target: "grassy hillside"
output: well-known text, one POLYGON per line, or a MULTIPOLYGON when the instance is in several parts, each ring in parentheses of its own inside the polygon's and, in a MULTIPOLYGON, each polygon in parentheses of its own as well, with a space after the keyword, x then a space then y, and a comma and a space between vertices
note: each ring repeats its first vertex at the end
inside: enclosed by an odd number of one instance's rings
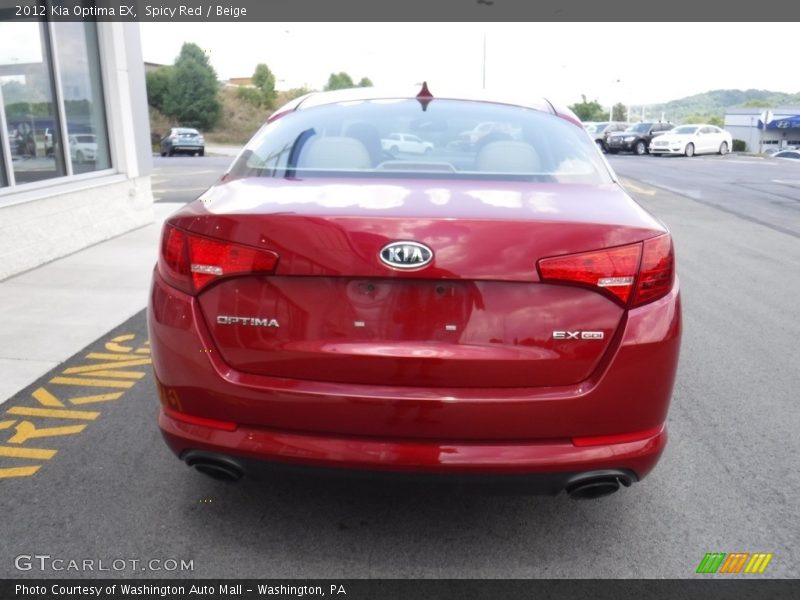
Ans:
MULTIPOLYGON (((665 119, 677 123, 691 121, 722 122, 726 109, 752 103, 761 106, 800 105, 800 92, 793 94, 753 89, 744 90, 731 89, 727 90, 714 90, 661 104, 647 105, 646 109, 648 118, 659 118, 663 111, 665 119)), ((209 132, 204 132, 207 142, 211 143, 240 145, 246 143, 268 118, 272 111, 254 106, 238 96, 236 88, 220 88, 219 96, 222 107, 222 116, 217 126, 209 132)), ((151 131, 160 138, 173 124, 163 115, 151 107, 150 112, 151 131)), ((297 89, 279 93, 275 106, 279 107, 290 100, 309 91, 297 89)), ((641 107, 632 106, 632 117, 637 118, 641 113, 641 107)))
POLYGON ((750 89, 746 90, 730 89, 726 90, 714 90, 660 104, 646 106, 647 114, 658 117, 663 111, 665 119, 675 122, 681 122, 692 116, 699 116, 723 118, 727 108, 739 107, 748 103, 757 103, 764 106, 795 105, 800 105, 800 93, 790 94, 765 90, 750 89))
MULTIPOLYGON (((216 127, 210 131, 203 132, 207 143, 241 145, 247 142, 274 111, 257 107, 243 99, 237 93, 237 88, 220 88, 219 93, 219 99, 222 106, 222 112, 220 120, 216 127)), ((171 127, 178 125, 154 108, 149 106, 151 132, 156 144, 171 127)), ((281 106, 290 100, 308 92, 304 89, 294 89, 287 91, 279 92, 275 104, 276 108, 281 106)))

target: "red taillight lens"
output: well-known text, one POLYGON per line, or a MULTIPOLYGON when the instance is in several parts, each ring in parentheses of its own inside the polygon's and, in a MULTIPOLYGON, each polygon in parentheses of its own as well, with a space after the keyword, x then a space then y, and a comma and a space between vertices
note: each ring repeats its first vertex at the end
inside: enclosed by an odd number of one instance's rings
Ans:
POLYGON ((162 248, 159 260, 159 271, 168 283, 188 293, 196 293, 213 281, 221 277, 246 273, 272 273, 277 265, 278 255, 271 251, 187 233, 166 223, 162 236, 162 248))
POLYGON ((638 306, 647 303, 663 296, 672 288, 674 277, 674 257, 671 237, 668 233, 645 241, 641 266, 635 294, 633 301, 633 306, 638 306))
POLYGON ((641 243, 603 250, 543 259, 538 262, 539 276, 544 281, 559 281, 583 284, 600 288, 626 305, 632 293, 641 255, 641 243))
MULTIPOLYGON (((165 224, 162 234, 162 244, 158 264, 161 275, 174 286, 185 289, 185 284, 189 283, 190 272, 186 246, 186 234, 182 231, 165 224)), ((192 291, 188 289, 184 291, 192 291)))
POLYGON ((541 281, 576 283, 597 288, 627 306, 640 306, 663 296, 671 289, 674 276, 674 264, 671 239, 669 233, 642 242, 598 251, 541 259, 537 265, 541 281))

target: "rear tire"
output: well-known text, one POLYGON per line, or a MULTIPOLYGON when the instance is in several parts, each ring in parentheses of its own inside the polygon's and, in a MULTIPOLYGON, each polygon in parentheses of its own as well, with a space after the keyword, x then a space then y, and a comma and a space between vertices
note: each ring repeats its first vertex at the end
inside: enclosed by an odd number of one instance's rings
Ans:
POLYGON ((647 152, 647 148, 645 142, 642 140, 640 140, 636 142, 634 149, 635 154, 640 156, 646 154, 647 152))
POLYGON ((728 146, 727 142, 723 142, 720 146, 719 150, 719 154, 725 156, 728 152, 728 146))
POLYGON ((690 157, 694 156, 695 152, 694 144, 690 143, 686 145, 685 152, 684 152, 686 157, 690 157))

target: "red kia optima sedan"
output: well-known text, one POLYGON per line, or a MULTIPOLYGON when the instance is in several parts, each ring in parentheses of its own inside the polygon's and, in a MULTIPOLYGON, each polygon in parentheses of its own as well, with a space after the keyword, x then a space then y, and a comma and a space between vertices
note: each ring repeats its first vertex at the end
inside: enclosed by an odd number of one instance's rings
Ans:
POLYGON ((630 199, 573 112, 547 102, 464 94, 440 94, 426 87, 399 95, 367 88, 306 95, 278 110, 248 144, 217 184, 166 221, 148 309, 154 369, 161 401, 159 424, 168 445, 185 463, 218 478, 237 479, 264 464, 321 467, 331 470, 463 478, 531 481, 542 494, 565 491, 575 498, 599 497, 644 478, 656 464, 667 440, 665 425, 679 354, 681 313, 672 242, 667 227, 630 199), (460 133, 490 122, 487 133, 465 143, 460 133), (391 145, 397 139, 412 139, 424 152, 391 145))

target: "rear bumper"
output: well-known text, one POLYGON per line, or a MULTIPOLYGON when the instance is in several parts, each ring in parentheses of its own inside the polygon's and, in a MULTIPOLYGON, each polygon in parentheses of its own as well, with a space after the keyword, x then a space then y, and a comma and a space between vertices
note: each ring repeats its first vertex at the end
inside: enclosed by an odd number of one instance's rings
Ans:
POLYGON ((557 492, 565 487, 573 474, 616 469, 623 469, 634 474, 634 480, 640 479, 652 470, 664 449, 667 439, 666 427, 662 426, 640 434, 639 439, 581 446, 572 441, 540 442, 476 443, 463 442, 445 443, 422 440, 392 440, 305 434, 239 426, 233 431, 226 431, 203 424, 184 422, 173 411, 171 416, 162 410, 159 417, 159 424, 166 443, 177 456, 186 459, 188 454, 199 451, 215 456, 230 456, 241 463, 245 471, 256 472, 252 460, 282 465, 327 467, 352 471, 370 471, 482 477, 496 475, 516 476, 537 475, 557 492))

